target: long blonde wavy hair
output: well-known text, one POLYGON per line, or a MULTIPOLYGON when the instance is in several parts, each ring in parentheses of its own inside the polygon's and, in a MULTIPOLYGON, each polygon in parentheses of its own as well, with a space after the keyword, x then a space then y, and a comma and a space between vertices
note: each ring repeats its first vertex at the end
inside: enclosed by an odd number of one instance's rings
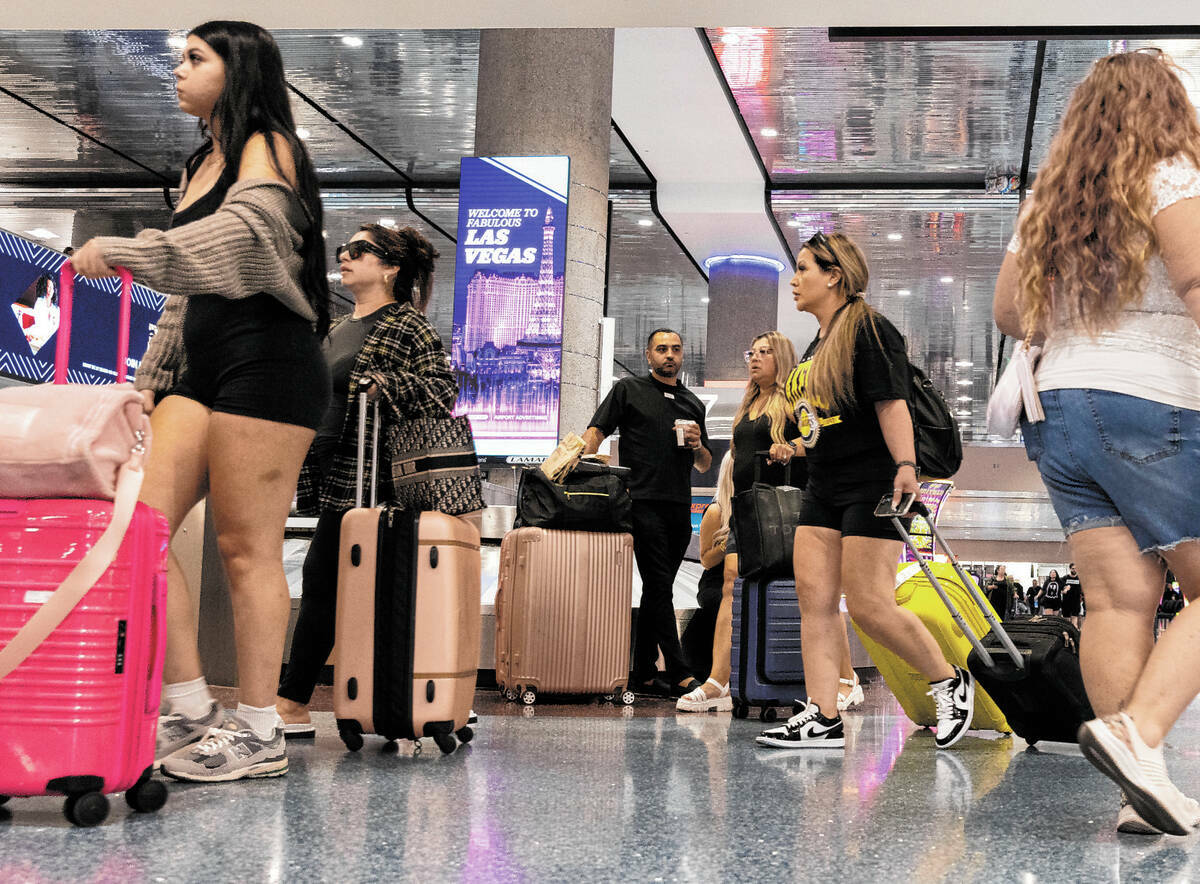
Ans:
MULTIPOLYGON (((785 393, 786 380, 797 362, 796 353, 791 341, 776 329, 756 336, 751 344, 752 348, 761 341, 766 341, 772 350, 775 362, 774 390, 770 394, 763 411, 769 416, 771 437, 774 443, 787 442, 784 432, 791 413, 785 393)), ((752 405, 762 394, 762 390, 756 382, 750 381, 734 418, 733 426, 737 426, 750 410, 752 405)))
POLYGON ((733 486, 732 475, 733 459, 732 450, 725 453, 720 464, 714 502, 719 508, 721 519, 719 530, 720 536, 728 536, 728 530, 732 513, 733 486))
POLYGON ((848 301, 825 332, 825 340, 815 353, 806 381, 807 393, 813 404, 827 409, 834 403, 844 408, 854 404, 853 366, 854 344, 860 328, 869 324, 878 341, 879 337, 875 324, 876 311, 862 299, 869 280, 869 272, 863 252, 853 240, 843 234, 836 233, 812 238, 805 244, 817 265, 826 271, 838 270, 837 291, 848 301))
POLYGON ((1147 261, 1159 248, 1151 221, 1150 173, 1156 163, 1181 153, 1200 166, 1200 124, 1173 61, 1159 49, 1109 55, 1098 60, 1075 91, 1037 177, 1035 198, 1020 222, 1020 281, 1016 301, 1024 328, 1045 331, 1056 318, 1095 334, 1111 326, 1124 307, 1141 302, 1145 290, 1147 261))

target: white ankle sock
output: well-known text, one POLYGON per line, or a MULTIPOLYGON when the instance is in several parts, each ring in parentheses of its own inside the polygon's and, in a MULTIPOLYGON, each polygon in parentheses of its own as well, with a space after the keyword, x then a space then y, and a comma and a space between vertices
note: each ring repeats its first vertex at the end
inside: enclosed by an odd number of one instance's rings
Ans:
POLYGON ((239 702, 236 712, 237 716, 243 720, 254 732, 260 738, 266 740, 271 738, 277 725, 278 716, 275 704, 265 707, 253 707, 239 702))
POLYGON ((199 719, 207 715, 214 701, 204 676, 189 681, 164 685, 162 695, 169 712, 182 714, 193 719, 199 719))

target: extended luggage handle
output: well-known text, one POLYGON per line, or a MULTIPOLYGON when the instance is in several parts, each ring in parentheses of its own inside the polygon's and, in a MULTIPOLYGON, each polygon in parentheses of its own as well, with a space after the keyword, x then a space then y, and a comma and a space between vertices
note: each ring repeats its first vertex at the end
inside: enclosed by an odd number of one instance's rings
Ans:
MULTIPOLYGON (((59 322, 56 341, 54 384, 66 384, 67 378, 72 320, 75 270, 71 262, 67 260, 61 266, 59 272, 59 322)), ((116 270, 121 282, 119 313, 117 328, 116 384, 126 382, 130 334, 132 299, 132 274, 127 268, 118 266, 116 270)))
MULTIPOLYGON (((366 390, 362 390, 359 395, 355 505, 357 509, 363 507, 363 487, 365 467, 366 429, 366 416, 368 397, 366 390)), ((373 427, 371 449, 371 476, 370 507, 374 508, 377 504, 378 474, 378 447, 380 427, 379 414, 379 402, 377 398, 373 405, 373 427)))
MULTIPOLYGON (((985 599, 973 579, 963 571, 956 557, 937 529, 927 507, 918 499, 914 499, 907 512, 924 517, 937 543, 946 554, 957 575, 980 608, 993 631, 1018 670, 1024 669, 1025 664, 1022 656, 985 599)), ((927 562, 918 552, 899 515, 893 511, 884 516, 890 519, 905 543, 916 557, 916 562, 952 616, 958 626, 989 669, 995 668, 995 661, 991 654, 983 645, 980 639, 968 625, 932 571, 927 562)), ((880 502, 880 508, 891 509, 891 495, 885 495, 880 502)))

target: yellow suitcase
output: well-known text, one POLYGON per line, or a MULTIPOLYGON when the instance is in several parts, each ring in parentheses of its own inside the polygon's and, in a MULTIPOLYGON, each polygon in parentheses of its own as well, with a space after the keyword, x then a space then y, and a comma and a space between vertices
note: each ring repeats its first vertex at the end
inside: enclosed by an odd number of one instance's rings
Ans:
MULTIPOLYGON (((896 602, 916 614, 930 631, 950 663, 966 669, 971 645, 918 565, 914 563, 903 563, 898 566, 896 602)), ((936 724, 935 708, 926 678, 898 656, 871 639, 855 623, 854 628, 880 673, 910 719, 917 724, 928 727, 936 724)), ((971 629, 979 636, 986 635, 991 628, 983 613, 950 564, 945 562, 929 562, 931 569, 971 629)), ((977 685, 972 730, 994 730, 1009 734, 1012 730, 999 708, 983 689, 977 685)))

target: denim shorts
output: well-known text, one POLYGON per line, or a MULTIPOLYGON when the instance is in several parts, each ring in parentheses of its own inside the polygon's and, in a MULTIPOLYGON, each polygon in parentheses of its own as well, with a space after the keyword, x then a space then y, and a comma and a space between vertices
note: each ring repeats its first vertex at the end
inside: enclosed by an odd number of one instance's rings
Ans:
POLYGON ((1039 396, 1047 419, 1037 424, 1022 420, 1021 427, 1028 458, 1036 462, 1065 534, 1101 527, 1126 526, 1143 552, 1172 548, 1185 540, 1200 539, 1200 412, 1114 392, 1086 389, 1065 389, 1040 392, 1039 396))

